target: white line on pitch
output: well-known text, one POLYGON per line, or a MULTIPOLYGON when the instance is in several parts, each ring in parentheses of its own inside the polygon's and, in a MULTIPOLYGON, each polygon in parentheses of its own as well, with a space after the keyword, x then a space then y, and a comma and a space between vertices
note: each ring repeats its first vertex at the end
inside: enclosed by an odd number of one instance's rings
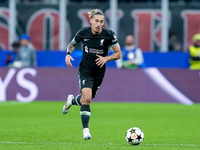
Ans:
MULTIPOLYGON (((122 146, 126 144, 122 144, 108 143, 80 143, 68 142, 64 143, 66 142, 61 143, 47 142, 19 142, 5 141, 1 141, 0 144, 24 144, 35 145, 39 144, 37 145, 58 145, 56 144, 60 145, 58 144, 63 145, 68 145, 72 144, 75 145, 73 144, 78 145, 108 145, 106 146, 113 145, 117 145, 122 146)), ((179 146, 194 147, 199 147, 200 145, 192 144, 142 144, 140 145, 147 146, 179 146)))

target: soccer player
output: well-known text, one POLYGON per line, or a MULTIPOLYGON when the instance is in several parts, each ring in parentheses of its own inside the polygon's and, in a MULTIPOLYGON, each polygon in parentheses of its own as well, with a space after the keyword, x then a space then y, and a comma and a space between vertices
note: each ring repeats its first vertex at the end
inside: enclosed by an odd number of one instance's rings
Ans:
POLYGON ((83 130, 83 136, 84 140, 92 139, 90 134, 88 126, 91 113, 90 108, 90 104, 92 100, 95 96, 103 80, 106 68, 106 62, 116 60, 121 58, 121 49, 118 43, 117 38, 114 32, 103 27, 105 19, 104 20, 104 15, 102 11, 97 9, 95 9, 88 13, 90 19, 91 27, 87 27, 80 29, 72 40, 67 47, 67 51, 65 59, 66 64, 68 67, 72 67, 71 61, 75 61, 74 60, 71 55, 74 50, 77 43, 82 42, 83 46, 83 53, 81 62, 80 62, 78 71, 79 83, 81 94, 74 97, 72 94, 68 95, 66 104, 63 107, 63 114, 68 113, 72 105, 80 105, 80 113, 82 122, 83 130), (112 47, 114 53, 108 56, 109 47, 112 47))

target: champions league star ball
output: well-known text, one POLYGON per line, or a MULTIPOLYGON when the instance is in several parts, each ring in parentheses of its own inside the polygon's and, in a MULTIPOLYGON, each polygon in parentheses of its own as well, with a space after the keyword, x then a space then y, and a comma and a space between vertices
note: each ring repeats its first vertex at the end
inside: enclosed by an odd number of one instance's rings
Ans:
POLYGON ((129 144, 134 145, 138 145, 142 142, 144 138, 144 134, 140 128, 136 127, 131 127, 133 128, 128 129, 126 133, 126 139, 129 144))

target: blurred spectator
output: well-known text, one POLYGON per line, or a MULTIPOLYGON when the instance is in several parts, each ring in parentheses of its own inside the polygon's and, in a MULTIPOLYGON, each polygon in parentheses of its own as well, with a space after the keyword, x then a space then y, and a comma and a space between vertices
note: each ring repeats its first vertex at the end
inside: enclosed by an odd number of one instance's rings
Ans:
POLYGON ((142 67, 144 66, 144 60, 143 55, 141 49, 135 46, 134 43, 134 37, 131 35, 127 35, 125 41, 125 46, 121 48, 122 54, 122 58, 121 63, 122 61, 122 67, 125 68, 132 69, 142 67))
POLYGON ((169 51, 182 51, 182 47, 179 41, 178 42, 178 38, 176 34, 174 33, 170 33, 169 38, 169 48, 168 46, 169 51))
POLYGON ((200 70, 200 33, 196 34, 193 36, 193 43, 194 41, 193 45, 190 45, 189 48, 190 60, 189 58, 190 65, 190 69, 193 70, 200 70))
POLYGON ((20 46, 20 42, 16 41, 12 43, 12 49, 14 52, 18 52, 20 46))
POLYGON ((36 53, 34 48, 30 42, 30 36, 26 34, 22 34, 24 35, 20 36, 20 42, 21 46, 19 47, 19 51, 18 51, 16 59, 13 64, 13 67, 19 68, 26 67, 36 67, 36 53))
POLYGON ((10 53, 6 56, 5 62, 8 67, 12 67, 12 66, 14 59, 13 55, 10 53))
POLYGON ((12 43, 12 49, 14 53, 11 52, 7 54, 9 55, 6 56, 5 62, 8 67, 12 67, 13 63, 14 60, 16 55, 15 55, 18 51, 20 46, 20 42, 16 41, 12 43))

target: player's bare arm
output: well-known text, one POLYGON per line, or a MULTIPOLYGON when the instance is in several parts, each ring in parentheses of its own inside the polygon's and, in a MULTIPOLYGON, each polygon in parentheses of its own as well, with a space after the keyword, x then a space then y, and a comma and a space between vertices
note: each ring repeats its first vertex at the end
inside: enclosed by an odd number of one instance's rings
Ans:
POLYGON ((74 51, 76 45, 73 40, 69 43, 69 44, 67 48, 67 54, 65 58, 65 62, 68 67, 72 67, 71 60, 74 61, 74 60, 71 56, 70 54, 74 51))
POLYGON ((101 67, 103 67, 104 64, 108 61, 113 61, 121 58, 121 49, 119 44, 116 45, 112 47, 112 48, 115 53, 109 56, 103 57, 99 55, 97 55, 98 58, 96 60, 96 64, 101 67))

